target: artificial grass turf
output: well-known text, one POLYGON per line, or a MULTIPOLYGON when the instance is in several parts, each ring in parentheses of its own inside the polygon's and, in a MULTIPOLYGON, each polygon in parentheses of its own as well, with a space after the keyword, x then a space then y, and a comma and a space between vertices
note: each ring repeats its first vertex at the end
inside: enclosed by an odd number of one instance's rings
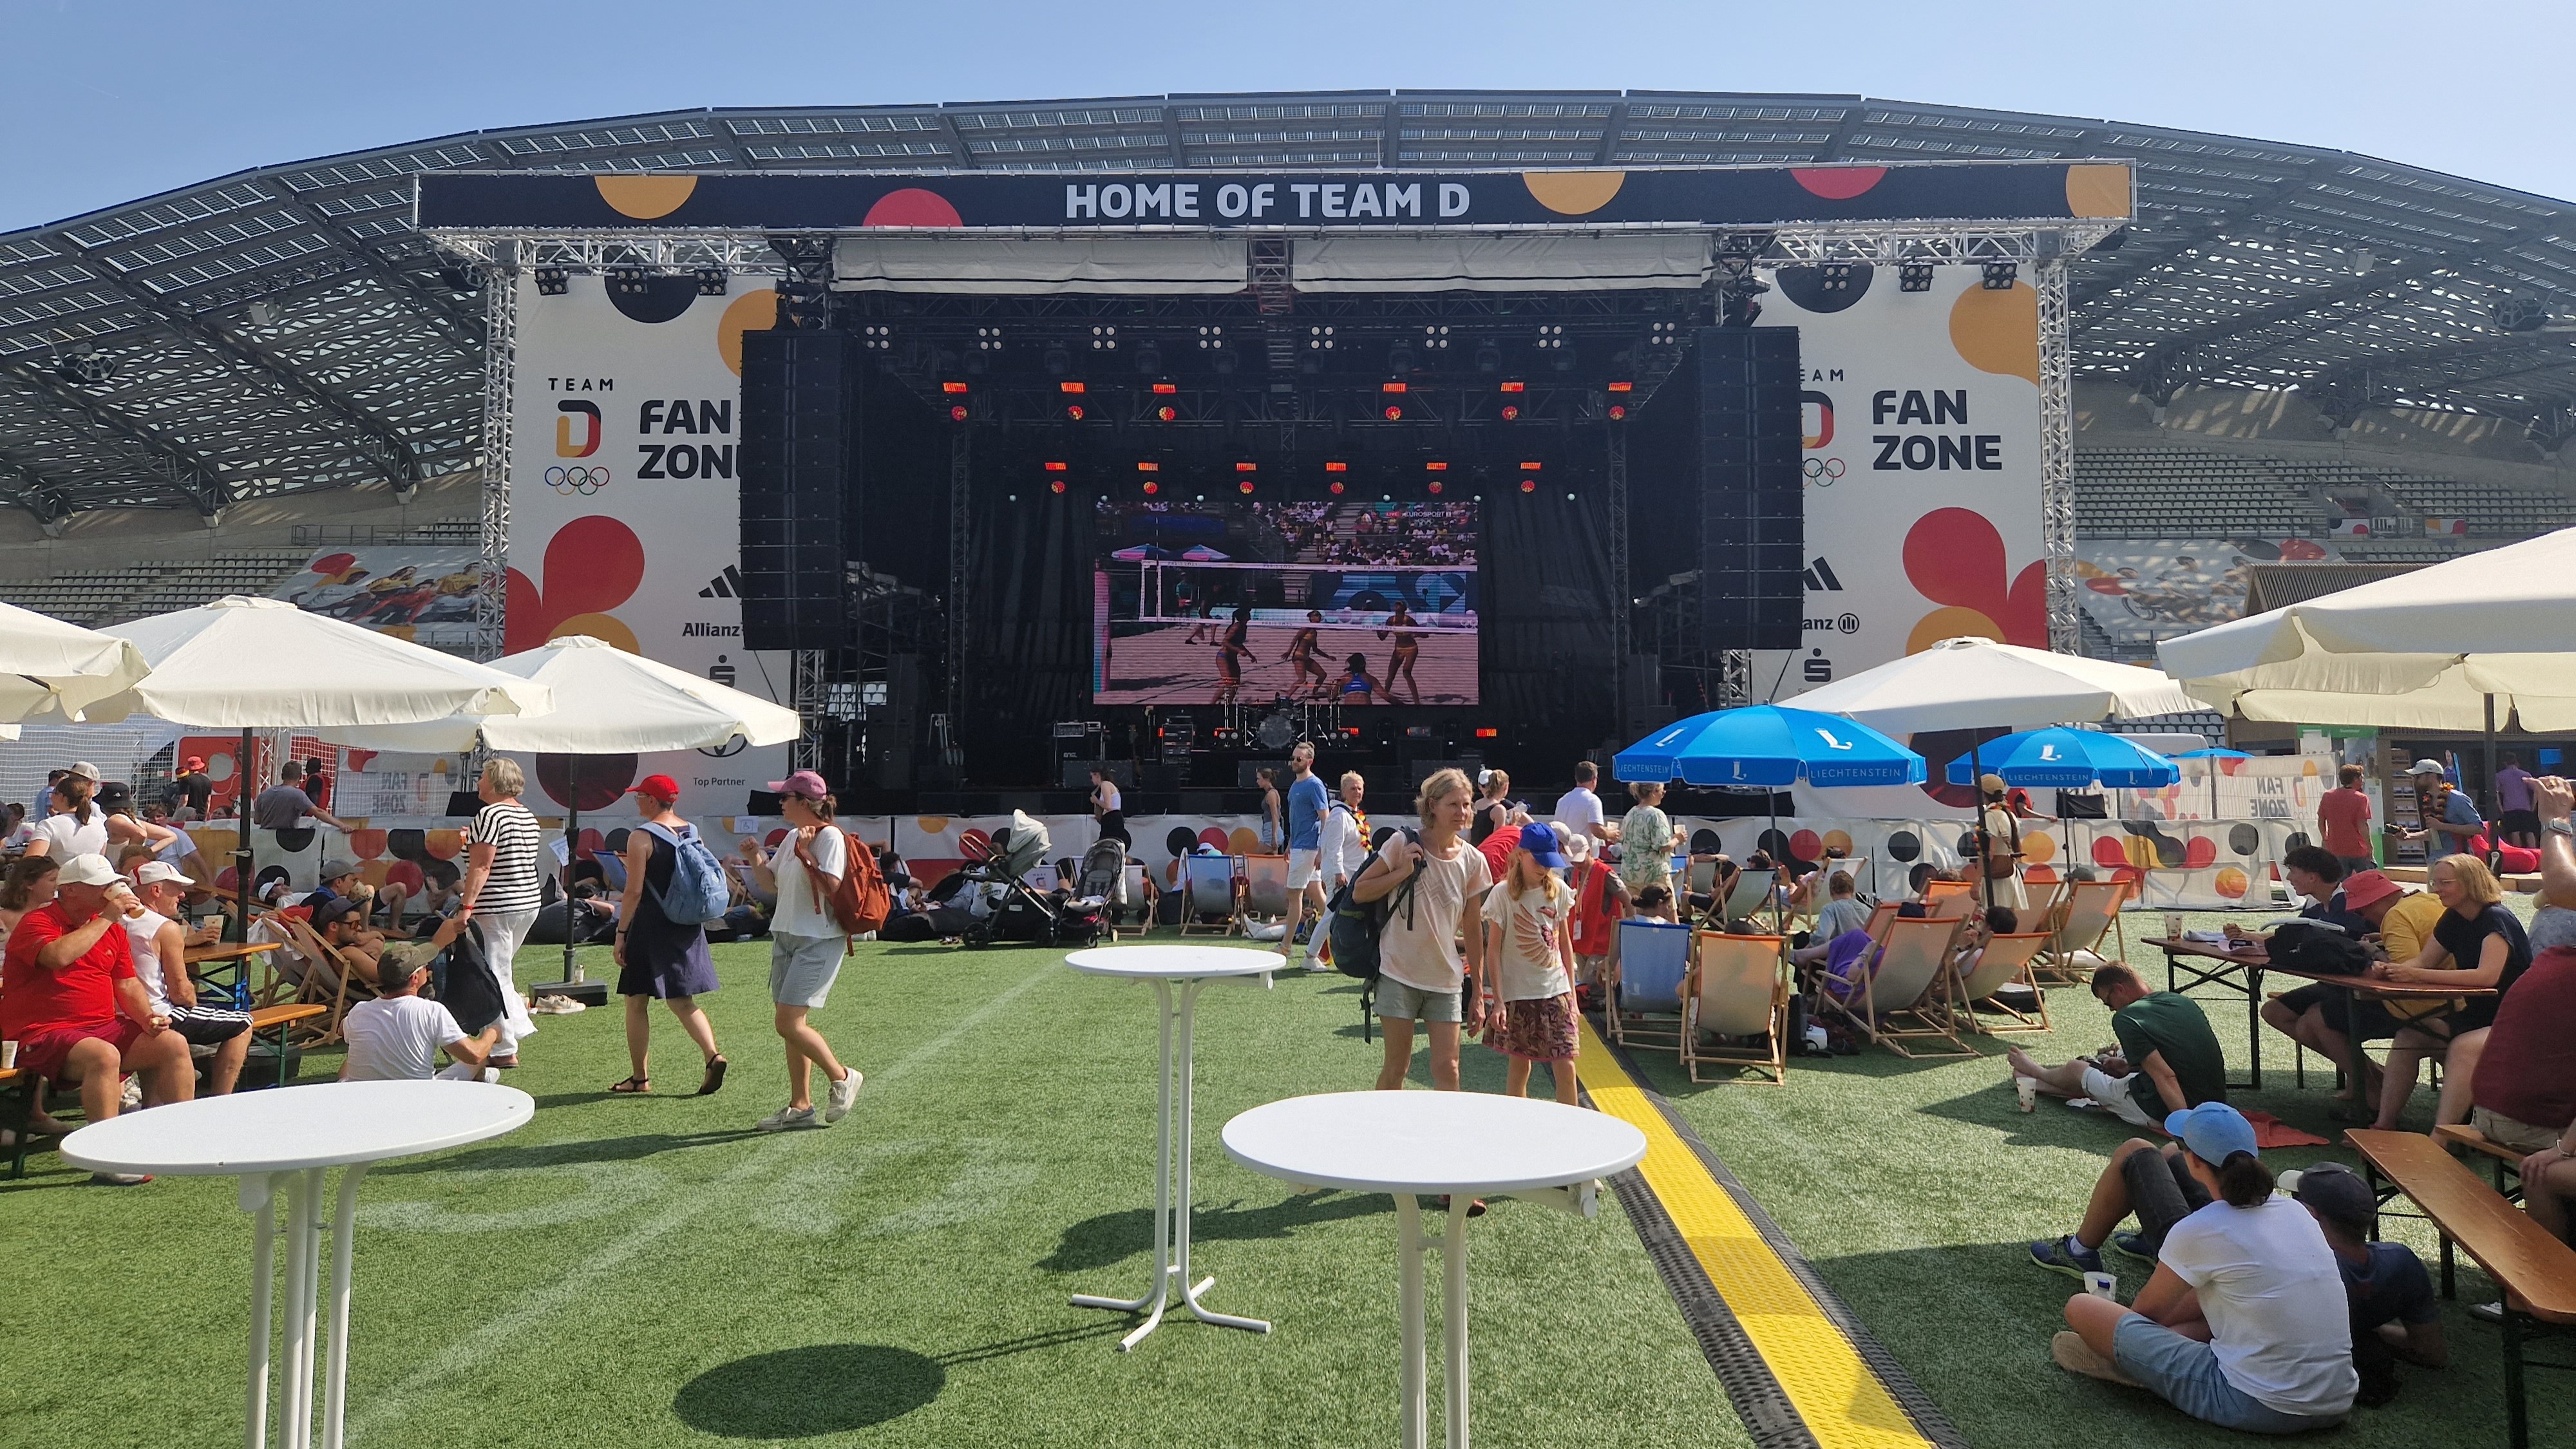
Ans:
MULTIPOLYGON (((611 1098, 604 1089, 628 1070, 618 1009, 543 1019, 511 1081, 539 1099, 536 1120, 510 1138, 372 1170, 360 1200, 349 1418, 354 1445, 696 1444, 745 1439, 876 1445, 1299 1445, 1392 1442, 1397 1432, 1396 1244, 1389 1198, 1305 1193, 1231 1165, 1216 1138, 1232 1114, 1283 1095, 1367 1086, 1379 1052, 1357 1040, 1356 988, 1341 978, 1283 974, 1275 990, 1211 986, 1200 1007, 1194 1275, 1216 1274, 1211 1307, 1274 1320, 1266 1338, 1170 1318, 1131 1355, 1111 1351, 1130 1318, 1068 1306, 1071 1292, 1139 1294, 1147 1284, 1153 1163, 1154 1017, 1149 990, 1077 976, 1051 951, 864 945, 816 1023, 869 1079, 850 1118, 827 1130, 768 1136, 749 1125, 785 1100, 765 986, 766 947, 717 947, 725 988, 704 998, 734 1068, 721 1095, 696 1099, 696 1052, 657 1008, 654 1095, 611 1098)), ((16 1443, 238 1444, 249 1228, 228 1179, 164 1179, 139 1189, 92 1188, 47 1152, 28 1182, 0 1185, 14 1291, 0 1298, 0 1334, 44 1349, 35 1368, 0 1379, 0 1417, 16 1443)), ((1748 1438, 1612 1198, 1593 1221, 1510 1201, 1470 1227, 1476 1434, 1493 1445, 1744 1445, 1748 1438)), ((1501 1057, 1471 1045, 1468 1086, 1497 1090, 1501 1057)), ((314 1056, 306 1080, 336 1072, 336 1055, 314 1056)))

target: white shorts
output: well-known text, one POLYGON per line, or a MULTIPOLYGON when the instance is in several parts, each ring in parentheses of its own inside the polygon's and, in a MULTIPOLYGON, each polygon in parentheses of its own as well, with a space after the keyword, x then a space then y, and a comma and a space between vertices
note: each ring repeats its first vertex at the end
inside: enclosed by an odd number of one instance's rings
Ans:
POLYGON ((2113 1078, 2096 1067, 2087 1066, 2082 1076, 2081 1083, 2085 1094, 2131 1125, 2152 1130, 2162 1130, 2162 1125, 2131 1099, 2130 1089, 2138 1074, 2113 1078))
POLYGON ((1289 853, 1286 887, 1292 891, 1299 891, 1319 879, 1319 849, 1313 848, 1300 849, 1292 848, 1289 853))

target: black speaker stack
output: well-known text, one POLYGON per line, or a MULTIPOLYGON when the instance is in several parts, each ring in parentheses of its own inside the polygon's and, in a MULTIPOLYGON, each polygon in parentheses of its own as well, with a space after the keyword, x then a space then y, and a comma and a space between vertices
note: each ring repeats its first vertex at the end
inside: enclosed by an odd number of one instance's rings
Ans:
POLYGON ((830 650, 849 644, 853 629, 846 561, 858 555, 856 520, 844 506, 861 464, 860 366, 851 337, 837 330, 767 330, 743 334, 740 524, 743 645, 752 650, 830 650))
POLYGON ((1704 646, 1713 649, 1778 650, 1799 648, 1804 618, 1803 441, 1799 339, 1795 328, 1701 328, 1696 337, 1700 390, 1699 466, 1701 605, 1704 646))

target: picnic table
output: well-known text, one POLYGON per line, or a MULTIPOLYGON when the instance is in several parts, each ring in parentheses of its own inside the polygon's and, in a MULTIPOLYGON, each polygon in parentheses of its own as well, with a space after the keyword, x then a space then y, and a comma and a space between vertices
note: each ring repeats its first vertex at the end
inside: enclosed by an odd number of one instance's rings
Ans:
MULTIPOLYGON (((2429 866, 2386 865, 2380 868, 2382 874, 2393 881, 2420 886, 2429 884, 2429 866)), ((2507 891, 2523 894, 2539 894, 2542 889, 2542 876, 2537 873, 2499 873, 2498 878, 2507 891)))
POLYGON ((242 944, 210 944, 188 948, 184 958, 186 967, 201 980, 216 984, 221 977, 229 976, 229 981, 220 983, 228 986, 237 1009, 249 1010, 250 994, 246 988, 249 962, 281 948, 279 941, 242 944))

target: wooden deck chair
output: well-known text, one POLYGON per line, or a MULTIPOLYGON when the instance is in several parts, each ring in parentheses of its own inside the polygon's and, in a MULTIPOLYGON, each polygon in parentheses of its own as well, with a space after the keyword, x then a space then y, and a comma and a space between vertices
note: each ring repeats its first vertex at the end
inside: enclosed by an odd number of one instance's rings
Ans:
POLYGON ((1721 919, 1729 922, 1740 919, 1769 921, 1772 910, 1772 892, 1778 884, 1774 872, 1755 872, 1748 869, 1741 872, 1719 911, 1721 919))
POLYGON ((2045 1001, 2030 964, 2051 937, 2045 931, 1995 935, 1981 953, 1975 967, 1963 973, 1953 967, 1950 999, 1956 1026, 1989 1034, 2051 1030, 2045 1001), (1994 998, 1998 991, 2017 983, 2027 988, 2038 1005, 2035 1017, 1994 998), (1998 1020, 1992 1024, 1978 1015, 1975 1007, 1983 1001, 1998 1020))
POLYGON ((1856 898, 1874 906, 1877 900, 1870 859, 1866 857, 1825 858, 1820 864, 1818 871, 1810 877, 1810 899, 1803 915, 1813 918, 1831 898, 1830 881, 1833 874, 1839 872, 1850 874, 1854 884, 1856 898))
POLYGON ((2125 933, 2122 921, 2123 907, 2134 892, 2134 883, 2126 880, 2069 882, 2065 897, 2066 915, 2037 963, 2037 973, 2047 979, 2072 983, 2088 981, 2094 967, 2111 960, 2125 960, 2125 933), (2106 957, 2098 950, 2105 937, 2116 932, 2120 935, 2119 955, 2106 957))
POLYGON ((1685 856, 1676 858, 1686 863, 1686 868, 1676 872, 1677 878, 1684 882, 1687 892, 1698 894, 1714 894, 1717 864, 1714 860, 1692 862, 1685 856))
POLYGON ((1926 884, 1926 903, 1932 918, 1954 920, 1964 919, 1975 912, 1981 903, 1982 895, 1977 882, 1932 881, 1926 884))
POLYGON ((1291 894, 1287 886, 1289 861, 1286 855, 1255 855, 1239 856, 1245 887, 1245 913, 1265 920, 1283 917, 1288 913, 1291 894))
POLYGON ((1240 858, 1228 855, 1191 855, 1181 857, 1183 876, 1180 888, 1184 891, 1181 934, 1231 935, 1242 929, 1242 878, 1240 858))
POLYGON ((1768 1085, 1785 1085, 1789 992, 1783 968, 1784 937, 1773 935, 1734 935, 1702 931, 1696 941, 1697 962, 1682 1041, 1681 1057, 1692 1081, 1699 1082, 1702 1063, 1738 1071, 1720 1080, 1743 1080, 1739 1070, 1749 1067, 1762 1074, 1751 1080, 1768 1085), (1730 1038, 1760 1039, 1751 1046, 1728 1044, 1730 1038), (1704 1045, 1701 1034, 1713 1034, 1720 1041, 1704 1045))
POLYGON ((1632 1038, 1643 1044, 1683 1051, 1687 1035, 1687 1014, 1691 991, 1693 931, 1677 922, 1630 918, 1619 921, 1615 943, 1617 984, 1604 1018, 1611 1041, 1624 1044, 1632 1038))
POLYGON ((378 995, 372 985, 360 979, 338 950, 323 940, 304 919, 282 913, 272 918, 282 929, 303 967, 296 1003, 326 1006, 329 1014, 296 1024, 291 1030, 296 1046, 307 1048, 339 1041, 343 1017, 352 1000, 368 1000, 378 995))
POLYGON ((1862 992, 1870 1033, 1875 1042, 1906 1058, 1978 1054, 1959 1040, 1950 1021, 1948 990, 1953 947, 1962 922, 1944 918, 1900 918, 1889 922, 1887 939, 1862 992), (1951 1050, 1913 1050, 1907 1042, 1945 1042, 1951 1050))

